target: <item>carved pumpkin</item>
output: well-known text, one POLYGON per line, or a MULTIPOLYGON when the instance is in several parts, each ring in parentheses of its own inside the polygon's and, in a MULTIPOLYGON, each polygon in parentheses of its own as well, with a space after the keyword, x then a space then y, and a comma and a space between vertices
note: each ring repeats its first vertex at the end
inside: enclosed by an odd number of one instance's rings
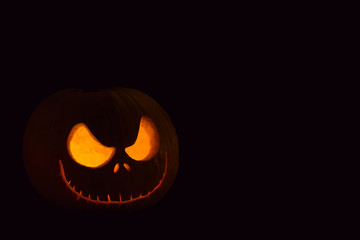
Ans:
POLYGON ((130 209, 144 207, 156 202, 168 191, 174 180, 178 169, 178 142, 175 130, 169 117, 163 109, 151 98, 147 95, 134 89, 118 88, 85 93, 80 90, 64 90, 53 95, 44 100, 33 113, 28 123, 25 133, 23 150, 25 167, 28 175, 34 187, 46 198, 63 206, 68 206, 78 208, 92 208, 113 207, 123 209, 130 209))

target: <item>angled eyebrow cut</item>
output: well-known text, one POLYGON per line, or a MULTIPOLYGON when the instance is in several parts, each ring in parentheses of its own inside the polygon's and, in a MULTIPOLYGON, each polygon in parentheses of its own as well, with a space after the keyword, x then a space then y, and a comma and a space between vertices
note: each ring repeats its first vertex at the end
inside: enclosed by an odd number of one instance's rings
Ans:
POLYGON ((73 160, 79 164, 91 168, 96 168, 100 167, 104 165, 111 160, 114 155, 116 151, 116 147, 108 147, 99 142, 97 138, 91 133, 87 126, 83 123, 77 123, 72 129, 68 137, 67 144, 68 151, 73 160))
POLYGON ((159 134, 157 128, 155 124, 150 117, 144 116, 140 119, 140 124, 138 133, 137 138, 133 145, 129 146, 130 147, 125 148, 125 152, 133 159, 137 161, 147 161, 153 158, 158 152, 160 145, 160 139, 159 134))

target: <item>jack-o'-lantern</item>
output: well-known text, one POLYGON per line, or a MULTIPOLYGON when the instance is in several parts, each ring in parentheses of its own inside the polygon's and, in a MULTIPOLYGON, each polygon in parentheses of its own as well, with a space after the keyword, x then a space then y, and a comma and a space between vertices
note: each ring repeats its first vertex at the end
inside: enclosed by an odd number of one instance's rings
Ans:
POLYGON ((63 206, 68 206, 78 208, 93 208, 112 207, 120 209, 128 209, 141 208, 156 202, 168 191, 174 180, 178 169, 178 141, 174 126, 166 112, 149 96, 137 90, 125 88, 115 88, 91 92, 84 92, 80 90, 64 90, 53 95, 44 100, 33 113, 29 121, 25 132, 23 150, 25 168, 33 186, 46 198, 63 206))

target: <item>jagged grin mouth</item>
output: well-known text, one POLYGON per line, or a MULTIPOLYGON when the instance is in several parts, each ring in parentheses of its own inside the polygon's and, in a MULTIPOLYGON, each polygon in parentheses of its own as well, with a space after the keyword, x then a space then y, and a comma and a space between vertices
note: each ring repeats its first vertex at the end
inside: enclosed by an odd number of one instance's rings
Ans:
POLYGON ((78 200, 83 199, 87 201, 87 202, 91 202, 97 204, 116 204, 121 205, 127 203, 133 202, 142 199, 147 198, 158 189, 159 189, 166 175, 168 162, 167 153, 168 152, 165 153, 166 157, 166 163, 165 170, 159 182, 154 188, 144 195, 140 194, 139 196, 134 196, 130 195, 130 198, 124 201, 121 197, 121 193, 119 193, 119 200, 112 200, 111 201, 109 193, 107 196, 107 200, 100 200, 98 196, 96 196, 96 199, 92 198, 90 195, 86 196, 82 194, 82 190, 79 191, 75 190, 75 185, 71 186, 71 180, 67 180, 62 162, 63 161, 59 160, 60 171, 60 175, 62 179, 66 185, 67 188, 76 195, 76 199, 78 200))

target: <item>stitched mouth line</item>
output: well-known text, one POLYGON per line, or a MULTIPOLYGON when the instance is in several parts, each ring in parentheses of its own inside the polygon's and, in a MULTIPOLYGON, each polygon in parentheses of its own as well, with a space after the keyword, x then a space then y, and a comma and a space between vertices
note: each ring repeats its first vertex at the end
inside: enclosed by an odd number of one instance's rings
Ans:
POLYGON ((166 163, 165 170, 162 177, 157 185, 150 191, 144 195, 140 194, 139 196, 132 196, 132 194, 131 194, 129 199, 125 200, 122 199, 121 194, 120 192, 119 195, 119 200, 111 200, 109 193, 107 196, 107 200, 100 200, 98 196, 96 196, 96 199, 91 198, 90 194, 86 196, 82 194, 82 190, 79 191, 75 190, 75 185, 71 186, 71 180, 67 180, 62 162, 63 161, 59 160, 60 170, 60 175, 62 179, 66 185, 67 188, 76 195, 76 200, 82 199, 86 200, 88 203, 91 202, 97 204, 116 204, 121 205, 127 203, 133 202, 142 199, 147 198, 158 189, 160 188, 166 175, 168 162, 167 153, 168 152, 165 153, 166 157, 166 163))

